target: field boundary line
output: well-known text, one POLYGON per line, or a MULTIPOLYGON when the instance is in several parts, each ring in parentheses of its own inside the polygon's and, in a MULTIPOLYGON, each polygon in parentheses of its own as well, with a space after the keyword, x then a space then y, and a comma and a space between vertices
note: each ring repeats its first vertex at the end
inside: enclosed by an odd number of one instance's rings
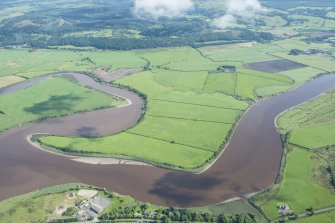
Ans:
POLYGON ((224 124, 231 125, 235 123, 231 123, 220 121, 213 121, 207 120, 195 119, 191 119, 179 117, 164 116, 154 115, 146 115, 149 117, 163 118, 170 119, 185 120, 199 122, 206 122, 211 123, 224 124))
POLYGON ((186 144, 176 142, 172 142, 168 140, 163 139, 155 137, 148 136, 132 132, 128 131, 126 133, 134 135, 143 137, 157 140, 167 142, 172 144, 172 145, 174 144, 188 147, 193 148, 195 149, 204 151, 213 153, 216 151, 213 151, 199 147, 194 146, 186 144))
POLYGON ((206 105, 193 103, 183 102, 170 100, 166 100, 154 98, 150 99, 152 100, 165 102, 174 103, 185 104, 198 106, 207 107, 211 107, 215 108, 224 109, 238 111, 242 111, 242 112, 246 110, 234 108, 224 107, 210 105, 206 105))
POLYGON ((243 72, 237 72, 243 75, 246 75, 253 76, 265 79, 276 81, 289 84, 294 84, 291 82, 287 82, 285 81, 272 78, 265 77, 258 75, 254 74, 250 74, 243 72))

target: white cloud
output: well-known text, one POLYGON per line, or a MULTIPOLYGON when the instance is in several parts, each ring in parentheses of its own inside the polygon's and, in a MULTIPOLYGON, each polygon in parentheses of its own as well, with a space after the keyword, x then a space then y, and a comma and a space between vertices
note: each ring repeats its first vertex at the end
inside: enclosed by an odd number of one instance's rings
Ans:
POLYGON ((253 22, 254 18, 260 13, 266 12, 266 10, 261 4, 258 0, 226 0, 226 15, 223 16, 218 18, 213 21, 213 25, 218 26, 216 27, 224 29, 226 28, 234 23, 236 23, 236 19, 237 17, 245 21, 249 22, 253 22))
POLYGON ((248 15, 248 14, 252 13, 256 13, 264 10, 261 4, 258 0, 226 0, 227 13, 232 14, 242 16, 248 15))
POLYGON ((134 0, 135 7, 135 11, 136 15, 144 17, 152 17, 156 19, 160 17, 166 17, 170 18, 182 16, 186 14, 187 12, 193 8, 194 4, 192 0, 134 0))
POLYGON ((226 14, 228 15, 225 15, 216 19, 213 21, 213 25, 222 29, 224 29, 230 26, 235 23, 236 23, 236 20, 234 16, 230 14, 226 14))

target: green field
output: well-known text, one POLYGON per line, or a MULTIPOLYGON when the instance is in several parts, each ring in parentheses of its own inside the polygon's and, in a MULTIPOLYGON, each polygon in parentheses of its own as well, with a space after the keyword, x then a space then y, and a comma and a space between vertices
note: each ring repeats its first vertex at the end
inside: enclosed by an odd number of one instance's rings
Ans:
MULTIPOLYGON (((143 93, 147 98, 148 105, 145 117, 138 125, 118 135, 94 139, 58 137, 43 137, 39 140, 48 146, 60 149, 64 152, 75 153, 82 151, 89 155, 121 157, 143 161, 166 167, 195 171, 209 163, 218 153, 222 145, 227 142, 234 125, 252 102, 264 97, 279 93, 300 85, 324 71, 310 67, 273 74, 247 69, 242 64, 249 62, 279 59, 271 54, 281 53, 286 55, 291 48, 284 49, 281 45, 298 43, 305 46, 303 41, 299 40, 290 41, 281 41, 271 44, 261 44, 251 43, 199 48, 183 47, 133 51, 127 52, 79 52, 83 58, 87 58, 97 67, 104 67, 113 70, 128 68, 145 67, 149 70, 125 77, 114 82, 117 84, 129 86, 143 93), (236 66, 236 73, 216 72, 217 68, 225 65, 236 66), (250 54, 254 55, 251 59, 250 54)), ((322 48, 323 44, 315 44, 315 47, 322 48)))
POLYGON ((335 96, 335 91, 331 91, 318 97, 307 103, 300 105, 298 108, 290 110, 278 119, 279 128, 282 133, 286 133, 291 131, 296 130, 313 127, 326 126, 335 124, 335 120, 334 105, 335 101, 334 94, 335 96))
POLYGON ((76 194, 80 189, 97 190, 99 195, 109 200, 112 203, 98 216, 102 219, 107 219, 112 216, 118 219, 143 219, 154 220, 146 217, 142 214, 144 210, 151 213, 156 213, 158 219, 165 219, 168 215, 170 219, 177 218, 174 222, 210 222, 216 222, 219 215, 224 214, 226 219, 225 223, 235 223, 238 218, 244 222, 263 223, 266 221, 256 209, 246 202, 241 200, 223 204, 219 204, 206 207, 184 209, 163 207, 137 201, 131 197, 117 194, 107 190, 83 184, 71 183, 72 184, 58 185, 42 189, 26 194, 14 197, 0 202, 0 221, 3 223, 24 223, 47 222, 57 219, 63 219, 70 218, 62 215, 63 211, 59 212, 60 207, 68 207, 77 210, 76 204, 86 199, 76 194))
POLYGON ((44 74, 61 71, 76 71, 81 72, 94 70, 98 68, 106 68, 110 70, 116 70, 130 68, 141 68, 145 66, 147 62, 143 59, 134 51, 123 51, 115 52, 111 51, 99 52, 78 52, 67 50, 27 50, 23 49, 17 50, 10 50, 0 49, 0 77, 13 75, 30 78, 44 74))
POLYGON ((316 167, 322 163, 323 161, 314 157, 312 153, 296 148, 287 154, 287 165, 285 169, 283 182, 279 191, 275 196, 271 197, 271 200, 260 206, 269 218, 274 219, 278 218, 278 215, 276 205, 279 202, 284 202, 289 204, 289 205, 295 213, 304 213, 306 208, 313 207, 314 209, 318 209, 335 205, 334 195, 332 193, 329 189, 319 185, 313 178, 313 173, 316 167))
POLYGON ((4 131, 11 128, 30 122, 47 118, 72 114, 78 112, 92 110, 107 107, 114 107, 125 104, 125 100, 102 93, 79 85, 66 79, 58 77, 53 77, 42 81, 31 87, 18 91, 18 92, 0 97, 1 112, 0 119, 0 131, 4 131))
POLYGON ((81 184, 66 184, 43 189, 36 191, 23 195, 11 198, 0 202, 0 221, 4 223, 10 223, 15 222, 19 223, 36 222, 46 222, 54 218, 53 213, 58 205, 68 205, 73 206, 76 200, 68 198, 66 191, 70 191, 75 189, 79 186, 86 186, 81 184))
POLYGON ((235 200, 237 201, 233 201, 226 203, 217 204, 209 206, 198 208, 194 208, 196 209, 203 210, 207 210, 215 214, 228 213, 232 215, 243 213, 247 213, 245 212, 251 213, 256 216, 257 222, 267 222, 265 218, 260 214, 258 210, 254 208, 251 204, 244 200, 235 200))
MULTIPOLYGON (((215 63, 204 57, 196 50, 189 48, 180 48, 173 51, 167 49, 144 52, 142 56, 151 62, 152 70, 129 76, 117 81, 115 83, 131 86, 148 96, 148 109, 147 114, 140 124, 124 133, 97 139, 65 138, 43 137, 39 140, 45 144, 52 147, 60 148, 64 151, 69 152, 85 151, 91 153, 108 156, 125 156, 133 159, 185 169, 197 169, 205 164, 219 152, 221 145, 226 143, 233 126, 248 106, 247 100, 254 100, 258 97, 254 93, 254 89, 260 86, 283 83, 287 84, 291 83, 290 79, 252 71, 239 66, 240 73, 232 75, 232 81, 223 86, 218 86, 216 81, 210 82, 211 76, 215 74, 215 78, 225 82, 226 76, 232 74, 220 73, 208 73, 224 63, 215 63), (197 71, 198 67, 194 67, 191 62, 202 67, 208 71, 197 71), (225 94, 225 85, 235 91, 225 94), (240 101, 231 96, 237 96, 246 99, 240 101), (208 64, 204 68, 203 64, 208 64)), ((139 50, 136 54, 142 54, 139 50)))
MULTIPOLYGON (((284 202, 288 204, 296 214, 304 213, 306 208, 312 207, 316 210, 325 208, 335 206, 335 201, 333 191, 332 179, 334 175, 333 169, 335 166, 334 158, 335 154, 333 145, 335 144, 334 111, 334 91, 331 91, 291 110, 285 113, 278 119, 278 123, 281 133, 288 135, 287 139, 288 147, 285 160, 286 165, 283 174, 283 180, 278 182, 269 190, 253 198, 256 204, 259 205, 270 219, 275 219, 279 218, 276 207, 276 203, 280 202, 284 202)), ((329 214, 322 214, 322 215, 309 218, 304 218, 296 222, 327 222, 329 214), (320 218, 320 221, 315 220, 320 218)))
POLYGON ((14 84, 23 80, 24 80, 23 78, 15 76, 3 76, 5 77, 0 77, 0 88, 1 88, 14 84))
POLYGON ((332 212, 328 212, 320 214, 319 214, 309 217, 305 218, 301 218, 297 220, 296 220, 292 222, 299 223, 331 223, 335 218, 335 211, 330 211, 332 212))
POLYGON ((311 149, 320 148, 330 145, 335 145, 335 125, 327 125, 325 126, 321 126, 301 129, 292 131, 290 138, 290 143, 302 146, 303 147, 311 149))

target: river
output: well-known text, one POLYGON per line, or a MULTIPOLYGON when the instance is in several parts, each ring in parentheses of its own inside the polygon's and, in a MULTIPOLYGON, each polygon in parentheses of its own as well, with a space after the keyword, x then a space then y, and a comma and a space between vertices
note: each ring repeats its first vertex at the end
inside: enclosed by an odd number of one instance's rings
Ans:
MULTIPOLYGON (((190 207, 201 206, 217 203, 236 197, 243 197, 248 194, 262 190, 270 186, 274 181, 278 172, 283 151, 281 139, 274 123, 276 117, 282 112, 309 100, 335 87, 335 75, 326 75, 315 79, 292 91, 257 102, 247 111, 238 124, 225 151, 209 169, 200 174, 183 173, 149 166, 109 165, 93 165, 73 161, 67 157, 56 155, 37 149, 27 142, 27 136, 36 133, 46 133, 58 135, 98 136, 114 134, 131 127, 136 124, 141 115, 142 100, 139 96, 131 92, 98 83, 86 75, 73 73, 64 75, 71 76, 83 84, 107 93, 127 98, 132 102, 129 106, 79 114, 32 123, 6 132, 0 135, 0 200, 48 186, 73 182, 81 182, 109 189, 121 194, 129 195, 138 200, 166 206, 190 207)), ((45 76, 23 82, 1 91, 0 96, 12 93, 29 86, 47 77, 45 76)))

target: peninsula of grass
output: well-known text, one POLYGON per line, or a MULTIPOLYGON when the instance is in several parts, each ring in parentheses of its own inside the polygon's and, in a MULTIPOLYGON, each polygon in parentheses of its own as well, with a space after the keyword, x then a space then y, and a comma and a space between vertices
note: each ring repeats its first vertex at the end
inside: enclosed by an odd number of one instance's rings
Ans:
POLYGON ((126 100, 116 97, 82 86, 64 78, 58 77, 53 77, 43 80, 28 88, 20 90, 12 94, 1 96, 0 101, 1 112, 0 119, 0 132, 34 121, 39 120, 72 114, 74 113, 104 108, 115 107, 126 104, 126 100))

